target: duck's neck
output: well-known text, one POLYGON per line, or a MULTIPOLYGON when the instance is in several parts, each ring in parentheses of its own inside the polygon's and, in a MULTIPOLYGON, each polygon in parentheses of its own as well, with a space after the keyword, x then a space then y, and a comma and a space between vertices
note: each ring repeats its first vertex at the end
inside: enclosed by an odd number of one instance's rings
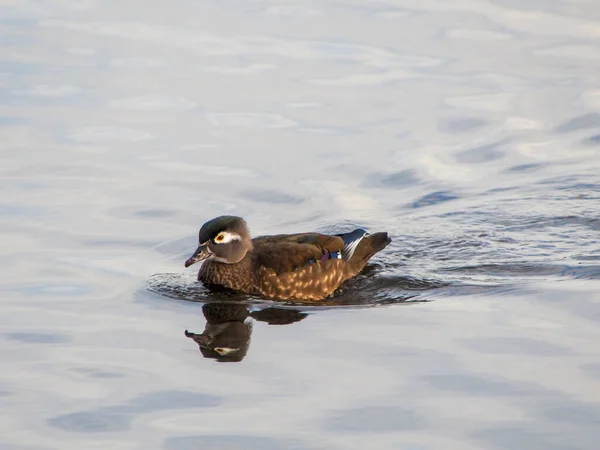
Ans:
POLYGON ((237 263, 229 264, 212 260, 205 261, 200 268, 198 275, 198 280, 208 285, 216 285, 221 286, 241 292, 252 293, 254 288, 254 274, 251 268, 251 251, 242 260, 237 263))

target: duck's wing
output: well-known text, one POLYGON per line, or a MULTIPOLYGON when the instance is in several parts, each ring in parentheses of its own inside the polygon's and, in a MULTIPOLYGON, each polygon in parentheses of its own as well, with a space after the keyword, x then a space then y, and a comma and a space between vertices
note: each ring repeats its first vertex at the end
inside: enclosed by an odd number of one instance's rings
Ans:
POLYGON ((338 236, 332 236, 315 233, 301 233, 303 234, 269 236, 265 236, 254 240, 255 248, 255 253, 259 266, 272 270, 277 274, 294 271, 309 264, 325 259, 329 259, 331 254, 342 251, 344 246, 344 242, 342 238, 338 236))
POLYGON ((260 294, 271 298, 317 301, 326 297, 335 291, 341 283, 355 275, 362 269, 370 257, 385 247, 390 241, 386 233, 376 233, 369 236, 362 228, 349 233, 333 236, 310 233, 272 237, 256 241, 253 257, 258 265, 256 269, 258 276, 257 284, 260 294))
POLYGON ((322 246, 326 248, 330 245, 340 245, 339 236, 333 236, 312 232, 305 232, 307 233, 286 234, 270 235, 260 236, 253 239, 253 243, 258 244, 294 243, 307 243, 322 246))

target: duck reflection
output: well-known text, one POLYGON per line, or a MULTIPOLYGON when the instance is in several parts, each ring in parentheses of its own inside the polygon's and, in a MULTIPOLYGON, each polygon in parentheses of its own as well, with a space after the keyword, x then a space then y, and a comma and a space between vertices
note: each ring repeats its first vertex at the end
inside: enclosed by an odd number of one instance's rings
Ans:
POLYGON ((185 329, 185 336, 194 340, 198 345, 200 351, 205 358, 211 358, 221 362, 239 362, 245 357, 249 348, 251 338, 253 323, 252 319, 274 325, 280 325, 291 324, 304 319, 308 315, 297 310, 271 307, 256 311, 250 311, 247 305, 228 302, 203 304, 202 310, 206 321, 205 330, 200 334, 190 332, 185 329))

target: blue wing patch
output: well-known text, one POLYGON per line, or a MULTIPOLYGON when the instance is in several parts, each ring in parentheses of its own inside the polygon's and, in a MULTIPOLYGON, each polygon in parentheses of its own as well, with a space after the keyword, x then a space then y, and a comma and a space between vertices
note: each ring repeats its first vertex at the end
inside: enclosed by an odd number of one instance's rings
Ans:
POLYGON ((367 231, 363 229, 357 229, 349 233, 337 235, 340 236, 344 242, 344 246, 341 251, 342 255, 342 259, 346 261, 350 260, 354 253, 358 245, 363 238, 368 235, 367 231))
MULTIPOLYGON (((345 261, 349 261, 353 255, 358 245, 363 238, 369 234, 363 229, 357 229, 349 233, 335 235, 342 238, 344 245, 341 251, 331 252, 325 250, 320 260, 322 262, 331 259, 342 259, 345 261)), ((317 262, 312 259, 306 262, 306 265, 317 262)))

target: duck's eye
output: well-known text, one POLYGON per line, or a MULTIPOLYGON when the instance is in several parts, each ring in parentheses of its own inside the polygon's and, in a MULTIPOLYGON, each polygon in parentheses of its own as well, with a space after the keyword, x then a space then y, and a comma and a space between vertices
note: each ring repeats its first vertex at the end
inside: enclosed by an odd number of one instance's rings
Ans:
POLYGON ((215 238, 215 242, 221 242, 225 239, 225 235, 222 233, 218 234, 215 238))

